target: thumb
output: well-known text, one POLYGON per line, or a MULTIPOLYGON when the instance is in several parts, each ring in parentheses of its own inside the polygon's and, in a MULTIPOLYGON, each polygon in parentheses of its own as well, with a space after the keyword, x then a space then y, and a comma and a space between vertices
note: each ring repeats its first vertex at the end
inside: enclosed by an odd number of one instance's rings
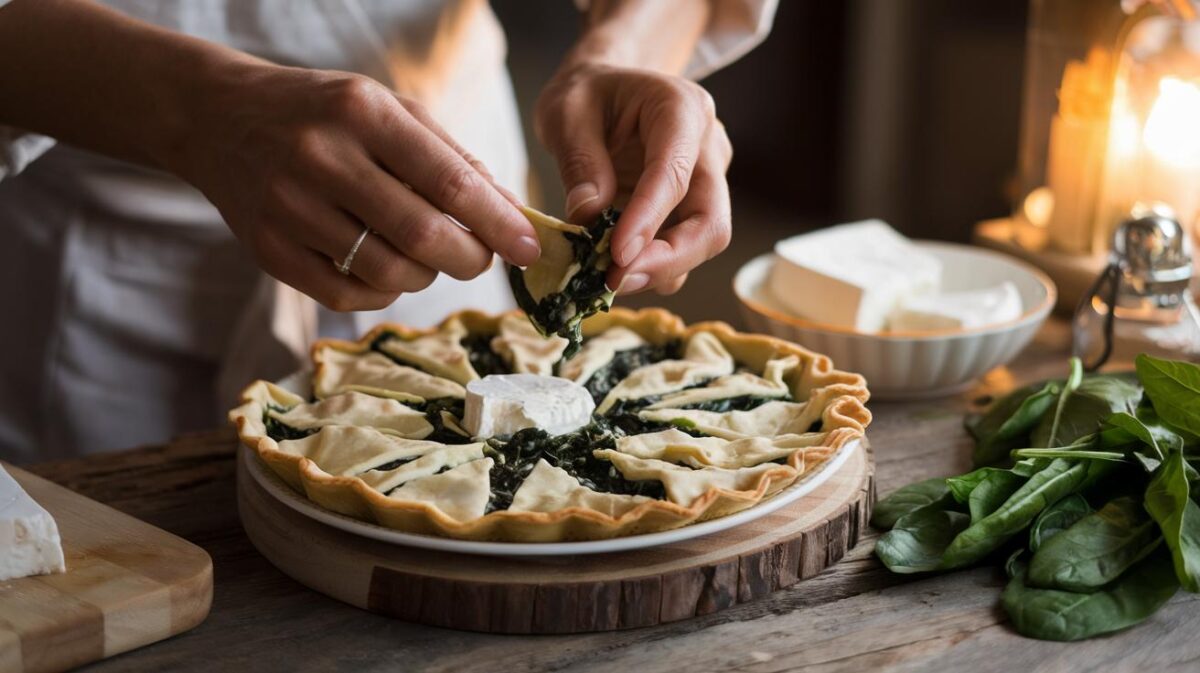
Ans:
POLYGON ((566 196, 565 211, 566 219, 577 223, 590 222, 606 207, 612 204, 616 191, 616 180, 614 168, 606 146, 602 115, 597 110, 581 118, 577 118, 559 126, 562 132, 549 139, 548 144, 557 161, 566 196))

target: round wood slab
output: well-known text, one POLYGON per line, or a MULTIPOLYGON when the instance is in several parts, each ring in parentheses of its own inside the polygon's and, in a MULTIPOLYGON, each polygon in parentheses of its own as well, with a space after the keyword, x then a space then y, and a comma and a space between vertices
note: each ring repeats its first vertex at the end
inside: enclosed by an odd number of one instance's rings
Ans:
POLYGON ((835 473, 811 493, 769 515, 730 530, 669 545, 631 551, 577 556, 508 558, 458 554, 398 546, 357 536, 312 520, 282 504, 257 484, 238 460, 238 503, 244 530, 260 552, 280 570, 310 588, 363 609, 433 626, 496 633, 571 633, 642 627, 707 614, 755 599, 812 576, 841 559, 856 543, 868 520, 875 495, 874 464, 869 447, 864 441, 835 473))

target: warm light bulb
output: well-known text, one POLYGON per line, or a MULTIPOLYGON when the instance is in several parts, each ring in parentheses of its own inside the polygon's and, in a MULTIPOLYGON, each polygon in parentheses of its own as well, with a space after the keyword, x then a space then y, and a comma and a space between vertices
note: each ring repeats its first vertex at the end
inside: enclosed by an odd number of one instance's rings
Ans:
POLYGON ((1150 111, 1143 130, 1143 140, 1148 150, 1163 162, 1182 167, 1200 166, 1200 86, 1174 77, 1166 77, 1159 83, 1159 94, 1150 111))

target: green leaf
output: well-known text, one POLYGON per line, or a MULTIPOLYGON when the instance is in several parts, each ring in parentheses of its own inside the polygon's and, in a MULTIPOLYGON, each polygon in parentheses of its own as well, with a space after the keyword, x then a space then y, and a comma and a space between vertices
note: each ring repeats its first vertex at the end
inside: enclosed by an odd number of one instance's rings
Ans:
POLYGON ((1099 431, 1104 420, 1117 412, 1134 413, 1142 396, 1142 389, 1128 377, 1120 375, 1097 375, 1084 378, 1077 388, 1069 395, 1065 396, 1056 428, 1053 417, 1046 415, 1032 432, 1028 446, 1040 448, 1052 448, 1073 444, 1082 438, 1099 431))
POLYGON ((1131 566, 1142 559, 1160 544, 1162 538, 1154 521, 1144 511, 1139 501, 1128 496, 1112 500, 1099 510, 1080 519, 1066 530, 1047 539, 1033 555, 1028 568, 1027 584, 1044 588, 1081 592, 1095 591, 1115 580, 1131 566))
POLYGON ((941 567, 948 569, 967 566, 979 561, 1031 524, 1040 512, 1067 495, 1077 492, 1096 478, 1103 470, 1094 466, 1108 466, 1108 463, 1079 462, 1055 458, 1047 467, 1036 473, 996 510, 959 534, 947 548, 941 567))
POLYGON ((1121 463, 1128 462, 1125 454, 1120 452, 1104 451, 1096 451, 1081 449, 1071 449, 1071 447, 1064 447, 1060 449, 1047 449, 1033 448, 1013 450, 1012 455, 1017 458, 1065 458, 1075 460, 1095 460, 1121 463))
POLYGON ((1159 359, 1142 353, 1135 360, 1137 373, 1158 416, 1167 423, 1195 437, 1200 436, 1200 366, 1182 361, 1159 359))
POLYGON ((1104 422, 1105 429, 1101 434, 1101 444, 1108 448, 1112 448, 1119 444, 1126 444, 1132 441, 1140 442, 1149 449, 1148 455, 1161 462, 1165 455, 1152 431, 1140 420, 1136 416, 1123 412, 1111 414, 1104 422), (1110 429, 1125 434, 1124 438, 1118 433, 1109 434, 1110 429))
POLYGON ((891 529, 901 517, 923 507, 948 500, 950 492, 944 478, 933 478, 904 486, 877 503, 874 508, 871 520, 871 525, 881 529, 891 529))
POLYGON ((875 553, 892 572, 907 574, 938 569, 944 550, 957 534, 970 524, 969 515, 959 512, 941 509, 936 504, 923 507, 901 517, 892 529, 886 533, 876 542, 875 553))
POLYGON ((1045 447, 1062 446, 1056 443, 1066 402, 1080 385, 1083 377, 1083 371, 1081 359, 1073 356, 1069 361, 1070 373, 1059 396, 1054 414, 1052 418, 1049 439, 1045 447))
POLYGON ((1011 579, 1026 572, 1029 560, 1025 557, 1027 550, 1019 546, 1007 559, 1004 567, 1007 577, 1011 579))
POLYGON ((975 465, 985 465, 1003 462, 1011 449, 1028 443, 1027 436, 1052 406, 1058 395, 1060 382, 1050 381, 1043 384, 1032 385, 1016 390, 997 401, 988 411, 974 422, 968 422, 967 427, 977 442, 973 458, 975 465))
POLYGON ((994 470, 971 491, 968 501, 969 512, 973 523, 981 520, 996 510, 1006 501, 1026 482, 1027 478, 1016 474, 1008 470, 994 470))
POLYGON ((1190 498, 1190 486, 1183 454, 1175 451, 1162 465, 1153 477, 1145 493, 1145 508, 1158 524, 1171 553, 1179 583, 1189 592, 1200 592, 1200 507, 1190 498))
POLYGON ((1051 589, 1038 589, 1027 586, 1023 576, 1019 575, 1011 580, 1002 595, 1002 603, 1016 630, 1027 637, 1058 641, 1074 641, 1120 630, 1138 624, 1153 614, 1175 594, 1179 585, 1170 570, 1170 556, 1162 552, 1151 555, 1130 569, 1115 582, 1094 593, 1080 593, 1051 589))
POLYGON ((1029 549, 1036 553, 1042 544, 1059 533, 1071 527, 1077 521, 1093 511, 1085 498, 1078 494, 1071 494, 1061 499, 1043 511, 1034 522, 1030 529, 1029 549))
POLYGON ((1050 464, 1051 459, 1045 458, 1029 458, 1016 461, 1012 467, 1012 471, 1020 476, 1029 477, 1043 469, 1050 464))

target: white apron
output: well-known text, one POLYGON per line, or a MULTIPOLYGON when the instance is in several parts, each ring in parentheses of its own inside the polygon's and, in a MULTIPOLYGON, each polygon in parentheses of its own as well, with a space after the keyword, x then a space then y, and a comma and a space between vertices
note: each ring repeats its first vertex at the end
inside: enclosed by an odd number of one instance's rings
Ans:
MULTIPOLYGON (((0 126, 0 265, 6 285, 0 297, 0 458, 17 462, 45 460, 163 441, 180 432, 217 426, 241 387, 255 378, 277 378, 299 367, 317 334, 353 337, 384 319, 416 326, 433 325, 451 312, 472 307, 492 312, 511 308, 512 300, 501 263, 469 283, 442 276, 427 290, 403 297, 384 311, 350 314, 328 313, 303 295, 259 272, 202 194, 171 175, 62 145, 47 138, 0 126)), ((450 134, 488 166, 499 182, 523 197, 527 170, 524 141, 508 74, 503 33, 485 0, 110 0, 107 4, 143 20, 252 53, 281 64, 361 72, 425 104, 450 134)), ((766 34, 775 5, 768 0, 740 0, 723 4, 688 71, 701 76, 749 49, 766 34)))

